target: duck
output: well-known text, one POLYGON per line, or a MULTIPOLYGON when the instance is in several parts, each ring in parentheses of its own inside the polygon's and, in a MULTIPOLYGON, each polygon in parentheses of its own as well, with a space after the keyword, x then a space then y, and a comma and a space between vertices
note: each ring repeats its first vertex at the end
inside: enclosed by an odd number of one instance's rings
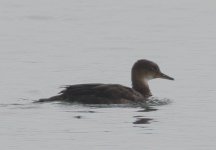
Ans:
POLYGON ((158 78, 170 80, 174 80, 175 79, 161 72, 160 68, 159 67, 155 62, 149 60, 143 59, 139 59, 141 60, 136 61, 132 67, 131 72, 131 77, 132 87, 129 87, 118 84, 109 84, 97 83, 81 84, 71 85, 65 86, 63 90, 58 93, 58 95, 49 98, 41 99, 40 99, 36 102, 48 102, 59 101, 74 102, 86 104, 117 104, 134 103, 138 102, 147 101, 150 96, 151 98, 152 94, 149 87, 148 82, 150 80, 158 78))

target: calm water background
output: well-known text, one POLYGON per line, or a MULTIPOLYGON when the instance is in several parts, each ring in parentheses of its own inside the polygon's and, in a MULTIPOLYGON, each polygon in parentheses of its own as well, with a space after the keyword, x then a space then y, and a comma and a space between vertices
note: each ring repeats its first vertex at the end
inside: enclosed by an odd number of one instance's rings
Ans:
POLYGON ((109 149, 139 150, 143 149, 154 150, 214 150, 216 146, 216 88, 215 84, 216 70, 216 1, 187 0, 175 1, 168 0, 164 1, 156 0, 93 0, 89 1, 79 0, 21 0, 17 1, 7 0, 0 0, 0 65, 1 71, 0 84, 0 150, 27 150, 31 149, 50 150, 77 150, 92 149, 96 150, 109 149), (150 82, 150 86, 155 97, 160 100, 169 99, 173 103, 166 105, 153 107, 154 111, 146 111, 140 107, 101 107, 52 103, 40 104, 32 104, 33 100, 54 95, 61 90, 60 86, 70 84, 97 82, 110 83, 119 83, 130 87, 130 70, 133 63, 140 58, 152 59, 159 64, 162 71, 176 78, 175 82, 157 79, 150 82))

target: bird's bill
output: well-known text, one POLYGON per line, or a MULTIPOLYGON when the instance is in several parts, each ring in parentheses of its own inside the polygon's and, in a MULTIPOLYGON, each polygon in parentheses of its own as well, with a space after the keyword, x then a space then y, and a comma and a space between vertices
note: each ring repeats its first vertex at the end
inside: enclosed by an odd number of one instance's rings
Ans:
POLYGON ((170 80, 174 80, 175 79, 163 73, 161 73, 158 75, 158 79, 159 78, 170 80))

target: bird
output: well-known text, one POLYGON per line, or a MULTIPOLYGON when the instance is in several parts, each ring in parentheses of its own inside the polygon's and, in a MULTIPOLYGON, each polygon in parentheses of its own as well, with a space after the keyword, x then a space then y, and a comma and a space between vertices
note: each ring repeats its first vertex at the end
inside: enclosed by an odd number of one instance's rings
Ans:
POLYGON ((95 83, 83 84, 69 85, 64 87, 65 89, 59 92, 58 95, 49 98, 41 99, 40 99, 36 102, 51 102, 55 101, 76 102, 86 104, 123 104, 140 102, 145 101, 150 97, 152 96, 148 83, 148 81, 153 79, 160 78, 169 80, 173 80, 175 79, 161 72, 159 66, 154 62, 149 60, 143 59, 139 59, 141 60, 136 61, 132 67, 131 71, 131 75, 132 87, 129 87, 118 84, 111 84, 95 83))

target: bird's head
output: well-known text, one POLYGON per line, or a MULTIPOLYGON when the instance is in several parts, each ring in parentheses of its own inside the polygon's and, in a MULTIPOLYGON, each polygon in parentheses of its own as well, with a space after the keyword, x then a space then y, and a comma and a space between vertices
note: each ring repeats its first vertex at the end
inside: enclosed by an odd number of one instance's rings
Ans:
POLYGON ((151 61, 143 59, 142 60, 138 60, 133 66, 132 71, 132 78, 136 78, 140 80, 140 79, 144 80, 148 80, 147 81, 152 79, 159 78, 171 80, 173 80, 175 79, 161 72, 159 66, 155 63, 151 61))

